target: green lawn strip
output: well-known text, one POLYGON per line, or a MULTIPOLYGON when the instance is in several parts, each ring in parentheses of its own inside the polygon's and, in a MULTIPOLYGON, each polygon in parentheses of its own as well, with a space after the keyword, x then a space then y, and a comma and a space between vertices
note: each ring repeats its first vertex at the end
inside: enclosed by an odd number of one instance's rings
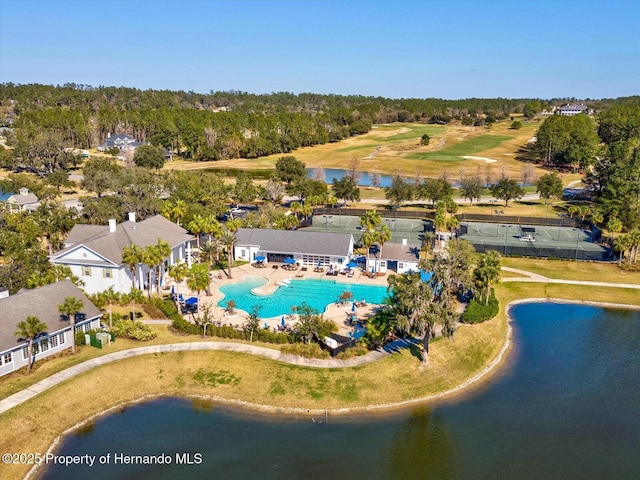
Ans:
POLYGON ((513 138, 512 136, 500 135, 483 135, 465 140, 455 145, 433 152, 425 152, 409 154, 405 158, 409 159, 447 161, 461 161, 463 156, 472 156, 499 146, 502 143, 513 138))
POLYGON ((543 275, 550 278, 571 280, 590 281, 595 281, 615 283, 640 284, 640 271, 628 272, 619 268, 616 263, 589 263, 572 261, 522 258, 507 258, 503 258, 503 266, 524 270, 543 275))
POLYGON ((378 138, 377 140, 384 142, 396 142, 414 139, 418 142, 425 133, 431 137, 444 134, 447 128, 443 126, 427 125, 425 126, 403 126, 399 128, 409 128, 410 131, 378 138))
POLYGON ((361 145, 355 145, 347 147, 340 148, 335 150, 335 152, 348 152, 360 150, 369 150, 374 148, 378 146, 378 144, 365 144, 361 145))

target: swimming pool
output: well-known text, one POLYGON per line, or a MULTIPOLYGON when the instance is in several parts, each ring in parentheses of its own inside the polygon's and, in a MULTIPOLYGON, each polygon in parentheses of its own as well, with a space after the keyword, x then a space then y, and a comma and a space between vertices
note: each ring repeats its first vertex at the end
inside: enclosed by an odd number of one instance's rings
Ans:
POLYGON ((333 280, 315 279, 292 279, 289 285, 281 285, 272 295, 264 296, 251 294, 251 290, 266 284, 267 280, 263 277, 255 276, 246 276, 242 282, 221 287, 220 291, 224 294, 224 298, 217 303, 224 308, 229 300, 235 300, 237 308, 250 312, 254 305, 260 305, 259 315, 264 318, 268 318, 292 313, 291 306, 300 306, 303 302, 322 313, 327 305, 336 302, 341 294, 346 291, 350 291, 353 295, 353 300, 366 300, 367 303, 380 304, 387 295, 386 287, 366 285, 337 283, 333 280))

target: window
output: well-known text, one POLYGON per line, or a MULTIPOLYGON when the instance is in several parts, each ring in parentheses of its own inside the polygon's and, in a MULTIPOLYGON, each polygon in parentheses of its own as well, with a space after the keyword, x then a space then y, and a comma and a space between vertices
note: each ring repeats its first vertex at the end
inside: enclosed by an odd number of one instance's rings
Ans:
POLYGON ((57 335, 58 339, 60 345, 64 345, 66 342, 66 338, 64 333, 60 333, 57 335))
POLYGON ((241 249, 240 259, 241 258, 245 258, 246 256, 246 249, 241 249))
POLYGON ((50 342, 51 348, 54 348, 58 346, 58 335, 53 335, 55 336, 50 337, 50 342))
POLYGON ((82 268, 83 276, 91 276, 91 267, 85 266, 82 268))
POLYGON ((112 269, 110 268, 105 268, 107 267, 103 268, 103 277, 106 278, 112 278, 112 269))
MULTIPOLYGON (((34 356, 38 354, 40 352, 39 347, 39 343, 34 342, 32 348, 32 355, 34 356)), ((23 346, 23 360, 27 360, 29 358, 28 351, 28 345, 23 346)))
POLYGON ((49 342, 47 338, 45 338, 39 342, 39 347, 42 352, 47 351, 49 348, 49 342))
POLYGON ((12 361, 12 353, 10 352, 3 354, 1 360, 2 361, 1 363, 5 365, 11 363, 12 361))

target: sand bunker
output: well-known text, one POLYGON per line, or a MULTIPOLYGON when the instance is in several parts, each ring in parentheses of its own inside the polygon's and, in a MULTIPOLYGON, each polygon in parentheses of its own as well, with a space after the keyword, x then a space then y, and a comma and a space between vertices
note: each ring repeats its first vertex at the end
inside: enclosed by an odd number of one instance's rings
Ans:
POLYGON ((483 161, 486 163, 495 163, 498 161, 497 160, 489 158, 484 157, 472 156, 462 156, 463 159, 469 159, 483 161))

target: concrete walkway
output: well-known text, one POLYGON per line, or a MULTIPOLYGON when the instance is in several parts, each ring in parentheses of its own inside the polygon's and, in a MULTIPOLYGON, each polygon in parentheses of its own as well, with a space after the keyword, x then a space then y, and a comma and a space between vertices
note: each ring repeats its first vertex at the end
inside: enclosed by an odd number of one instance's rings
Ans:
POLYGON ((197 342, 157 345, 143 347, 119 351, 89 360, 53 375, 0 401, 0 414, 1 414, 58 384, 97 367, 116 361, 136 356, 168 352, 209 350, 210 351, 228 351, 249 354, 290 364, 318 368, 339 368, 359 366, 376 361, 390 354, 411 346, 414 342, 402 339, 390 343, 379 349, 358 357, 354 357, 347 360, 306 358, 294 355, 282 354, 279 350, 251 345, 227 342, 197 342))
POLYGON ((593 281, 571 280, 550 278, 542 275, 527 271, 508 267, 502 267, 502 270, 523 275, 522 277, 508 277, 500 279, 503 282, 523 282, 546 283, 565 284, 591 286, 596 286, 616 288, 640 289, 640 284, 614 283, 593 281))

